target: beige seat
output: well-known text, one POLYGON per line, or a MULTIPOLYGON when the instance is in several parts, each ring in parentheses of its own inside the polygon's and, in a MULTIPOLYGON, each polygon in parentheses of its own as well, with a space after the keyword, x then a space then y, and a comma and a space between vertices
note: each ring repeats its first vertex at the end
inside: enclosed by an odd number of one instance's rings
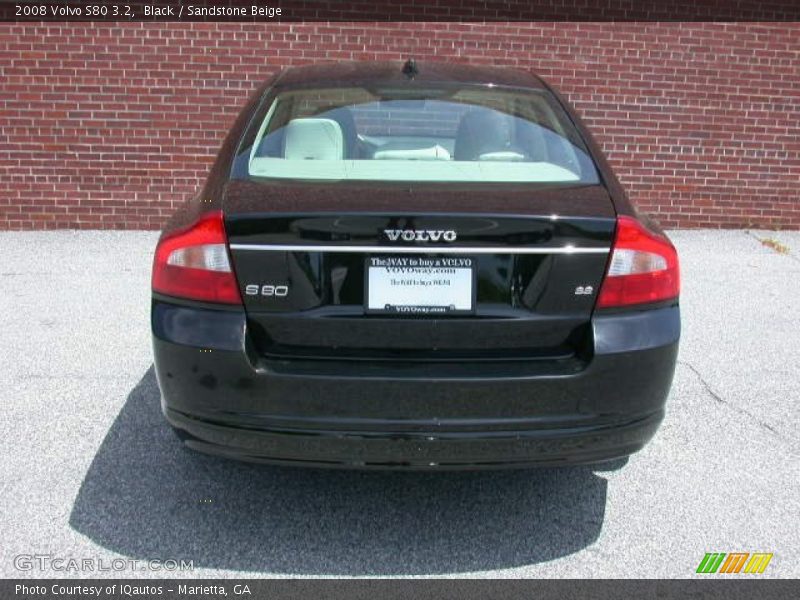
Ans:
POLYGON ((291 120, 286 126, 284 146, 284 158, 290 160, 344 160, 344 142, 341 127, 338 122, 330 119, 318 118, 302 118, 291 120))

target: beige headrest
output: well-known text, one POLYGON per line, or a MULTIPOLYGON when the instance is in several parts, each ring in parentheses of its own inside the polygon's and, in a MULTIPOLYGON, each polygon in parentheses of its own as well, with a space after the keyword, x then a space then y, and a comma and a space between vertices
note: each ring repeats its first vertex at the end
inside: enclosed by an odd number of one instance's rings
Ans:
POLYGON ((320 118, 301 118, 291 120, 286 127, 284 147, 284 158, 291 160, 342 160, 344 156, 344 146, 342 130, 339 124, 335 120, 320 118))

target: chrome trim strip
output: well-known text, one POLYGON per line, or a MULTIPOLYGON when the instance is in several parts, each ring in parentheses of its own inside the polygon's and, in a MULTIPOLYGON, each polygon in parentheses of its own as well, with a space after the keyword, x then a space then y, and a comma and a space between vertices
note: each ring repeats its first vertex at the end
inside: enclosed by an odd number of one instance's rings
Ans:
POLYGON ((585 248, 568 246, 552 248, 519 246, 497 247, 453 246, 356 246, 312 245, 254 244, 231 244, 230 249, 235 250, 262 251, 359 253, 414 254, 557 254, 605 254, 611 251, 609 247, 585 248))

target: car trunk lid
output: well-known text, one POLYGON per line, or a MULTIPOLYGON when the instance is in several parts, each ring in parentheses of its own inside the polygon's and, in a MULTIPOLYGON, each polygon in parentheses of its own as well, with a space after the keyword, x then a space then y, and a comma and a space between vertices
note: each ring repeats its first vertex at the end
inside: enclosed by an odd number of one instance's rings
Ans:
POLYGON ((230 181, 225 190, 224 211, 233 264, 248 316, 248 329, 255 351, 264 358, 285 359, 477 361, 568 358, 586 349, 595 297, 605 272, 616 217, 610 195, 599 185, 570 187, 409 185, 274 183, 230 181), (390 283, 411 281, 410 301, 398 299, 406 292, 390 283), (436 287, 443 273, 449 286, 436 287))

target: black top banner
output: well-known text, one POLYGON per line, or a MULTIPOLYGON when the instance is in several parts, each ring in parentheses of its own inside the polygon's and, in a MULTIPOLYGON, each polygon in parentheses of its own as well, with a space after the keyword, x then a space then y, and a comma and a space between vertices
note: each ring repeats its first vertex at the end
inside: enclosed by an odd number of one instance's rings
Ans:
POLYGON ((0 21, 247 21, 251 22, 298 21, 457 21, 468 22, 505 21, 795 21, 800 17, 800 2, 793 0, 681 0, 673 2, 662 0, 506 0, 393 0, 389 2, 370 0, 156 0, 151 2, 135 0, 0 0, 0 21))

